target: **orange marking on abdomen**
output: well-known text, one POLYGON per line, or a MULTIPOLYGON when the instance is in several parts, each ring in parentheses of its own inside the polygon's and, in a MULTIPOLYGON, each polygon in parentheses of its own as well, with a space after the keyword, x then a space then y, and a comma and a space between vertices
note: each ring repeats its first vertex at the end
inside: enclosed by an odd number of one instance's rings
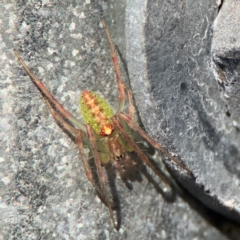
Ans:
POLYGON ((100 135, 105 136, 110 135, 114 129, 114 128, 111 122, 107 117, 100 107, 96 98, 93 93, 89 91, 85 91, 82 93, 82 97, 86 105, 88 106, 89 110, 92 114, 96 121, 99 125, 101 129, 100 135))
POLYGON ((95 117, 97 122, 100 123, 105 120, 106 120, 106 116, 101 112, 98 113, 94 115, 96 116, 93 117, 95 117))
POLYGON ((86 91, 85 90, 82 94, 82 96, 85 102, 88 106, 88 107, 92 109, 93 108, 97 105, 96 101, 94 97, 91 93, 92 92, 86 91))
POLYGON ((101 109, 98 105, 97 101, 95 97, 92 93, 88 91, 84 91, 82 94, 82 96, 85 102, 89 109, 90 110, 97 121, 98 122, 100 123, 101 121, 106 119, 106 117, 101 110, 101 109))

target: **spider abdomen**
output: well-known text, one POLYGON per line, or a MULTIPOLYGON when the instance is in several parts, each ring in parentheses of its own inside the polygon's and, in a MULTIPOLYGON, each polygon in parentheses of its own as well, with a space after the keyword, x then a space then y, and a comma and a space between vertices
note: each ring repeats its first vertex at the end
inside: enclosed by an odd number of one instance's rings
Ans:
POLYGON ((80 97, 80 101, 81 111, 85 122, 90 124, 96 133, 101 136, 109 136, 113 132, 114 128, 111 118, 114 116, 113 112, 110 106, 105 100, 95 93, 90 91, 84 91, 80 97))

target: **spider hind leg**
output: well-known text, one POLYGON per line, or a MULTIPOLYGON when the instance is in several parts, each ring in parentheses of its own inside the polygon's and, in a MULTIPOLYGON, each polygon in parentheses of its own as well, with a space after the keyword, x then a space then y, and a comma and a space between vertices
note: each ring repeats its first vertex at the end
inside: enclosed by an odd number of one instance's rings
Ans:
POLYGON ((86 124, 86 128, 88 137, 90 141, 92 150, 94 156, 95 162, 97 169, 99 179, 103 189, 103 191, 101 191, 101 194, 103 194, 104 198, 106 201, 107 206, 109 210, 110 216, 115 229, 118 230, 119 227, 114 218, 114 216, 112 206, 107 189, 106 182, 104 174, 101 163, 101 161, 97 147, 96 138, 93 130, 90 124, 86 124))
MULTIPOLYGON (((131 117, 126 114, 122 112, 121 111, 118 115, 118 119, 121 119, 122 121, 126 122, 128 126, 138 133, 145 139, 147 140, 147 142, 164 154, 167 158, 167 159, 171 160, 178 166, 179 166, 186 171, 192 176, 193 175, 191 171, 181 162, 175 157, 174 157, 163 147, 157 142, 151 138, 148 134, 139 127, 137 125, 131 118, 131 117)), ((117 121, 121 122, 119 120, 117 121)))
POLYGON ((171 183, 166 176, 163 175, 152 163, 148 158, 141 150, 138 146, 127 133, 124 128, 118 116, 119 115, 117 115, 112 118, 114 125, 120 134, 130 145, 136 153, 141 160, 149 167, 153 170, 155 174, 161 178, 166 184, 171 185, 171 183))

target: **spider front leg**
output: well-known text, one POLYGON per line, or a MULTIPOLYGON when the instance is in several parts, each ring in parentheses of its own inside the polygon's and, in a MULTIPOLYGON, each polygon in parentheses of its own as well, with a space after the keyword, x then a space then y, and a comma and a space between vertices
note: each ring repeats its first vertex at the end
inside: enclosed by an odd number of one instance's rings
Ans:
POLYGON ((133 103, 133 99, 132 92, 128 89, 127 88, 128 98, 129 103, 128 112, 129 110, 128 116, 132 119, 133 119, 135 111, 135 108, 133 103))
POLYGON ((30 70, 24 62, 17 51, 15 49, 14 51, 15 55, 25 71, 32 81, 37 87, 43 96, 45 100, 47 100, 49 104, 59 112, 64 118, 68 120, 75 126, 80 129, 84 132, 86 131, 85 128, 84 124, 79 121, 57 101, 48 90, 44 85, 30 70))
POLYGON ((127 91, 129 103, 129 115, 132 119, 133 118, 135 110, 133 103, 132 93, 131 92, 124 84, 121 77, 120 69, 116 52, 114 45, 112 41, 111 36, 104 20, 102 18, 100 19, 105 30, 107 38, 110 48, 111 56, 115 72, 116 76, 117 83, 119 95, 119 102, 116 114, 122 111, 123 111, 126 97, 125 94, 125 90, 127 91))
POLYGON ((166 157, 174 162, 183 169, 187 171, 190 175, 193 175, 191 171, 182 163, 176 158, 171 155, 166 149, 161 146, 160 145, 159 143, 154 140, 144 131, 139 127, 138 127, 136 123, 134 123, 132 119, 126 114, 122 112, 121 111, 118 115, 118 117, 128 124, 130 127, 138 133, 145 139, 155 148, 157 149, 165 155, 166 157))
POLYGON ((111 36, 106 25, 105 21, 101 18, 100 19, 102 24, 105 30, 105 31, 110 48, 111 56, 115 72, 116 76, 117 84, 119 95, 119 102, 118 106, 117 113, 123 110, 124 109, 125 99, 125 86, 122 80, 120 72, 120 69, 117 56, 114 45, 112 41, 111 36))

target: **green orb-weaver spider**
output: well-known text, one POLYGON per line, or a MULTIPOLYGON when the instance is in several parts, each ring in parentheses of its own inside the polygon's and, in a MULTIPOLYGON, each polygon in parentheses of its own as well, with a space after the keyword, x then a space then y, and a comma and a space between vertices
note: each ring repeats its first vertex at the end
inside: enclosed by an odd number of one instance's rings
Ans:
POLYGON ((104 20, 100 19, 105 30, 110 47, 111 56, 115 71, 119 96, 118 99, 118 107, 115 113, 107 102, 95 93, 90 91, 84 91, 80 98, 81 111, 84 119, 84 123, 80 122, 57 101, 38 78, 33 74, 24 62, 17 51, 14 52, 25 71, 42 94, 46 104, 54 119, 61 127, 64 131, 68 133, 75 142, 78 147, 81 159, 88 179, 92 184, 101 198, 106 204, 109 210, 111 219, 115 228, 118 229, 118 224, 114 219, 114 204, 110 199, 107 189, 105 178, 102 165, 107 164, 112 164, 117 170, 122 177, 124 170, 119 160, 124 160, 128 164, 132 161, 129 157, 128 153, 135 151, 141 161, 154 171, 155 174, 168 184, 171 184, 167 178, 156 168, 135 142, 132 136, 128 134, 130 128, 135 131, 145 139, 150 145, 159 150, 169 159, 173 161, 179 166, 191 174, 189 169, 182 164, 179 160, 171 155, 166 149, 162 147, 154 140, 133 121, 135 110, 133 103, 132 95, 131 91, 126 88, 121 78, 117 55, 108 30, 104 20), (95 161, 98 177, 100 183, 96 182, 84 151, 84 147, 90 148, 95 161), (126 100, 128 101, 128 113, 123 112, 126 100))

